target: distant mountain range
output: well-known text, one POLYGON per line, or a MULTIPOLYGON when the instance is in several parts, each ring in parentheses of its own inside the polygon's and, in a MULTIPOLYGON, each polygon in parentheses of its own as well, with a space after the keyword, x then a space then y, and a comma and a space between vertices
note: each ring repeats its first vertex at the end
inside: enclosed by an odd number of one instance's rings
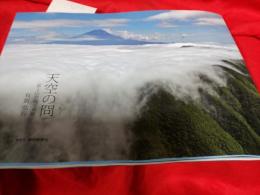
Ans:
POLYGON ((134 45, 153 44, 163 44, 163 42, 153 42, 141 40, 131 39, 127 39, 117 35, 112 34, 106 31, 101 29, 96 29, 98 30, 93 30, 82 34, 77 36, 71 37, 63 40, 59 40, 55 41, 47 42, 49 44, 62 44, 91 45, 134 45))

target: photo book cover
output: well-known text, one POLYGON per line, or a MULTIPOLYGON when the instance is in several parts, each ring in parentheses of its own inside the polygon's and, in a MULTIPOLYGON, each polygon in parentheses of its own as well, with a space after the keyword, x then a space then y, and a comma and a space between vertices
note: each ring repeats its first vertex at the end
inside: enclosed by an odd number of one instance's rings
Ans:
POLYGON ((165 162, 169 161, 238 158, 248 157, 259 158, 260 150, 260 96, 248 72, 244 61, 223 19, 218 15, 212 13, 199 11, 172 11, 168 10, 109 14, 24 13, 17 14, 0 61, 0 165, 12 163, 37 165, 37 163, 83 163, 87 164, 165 162))

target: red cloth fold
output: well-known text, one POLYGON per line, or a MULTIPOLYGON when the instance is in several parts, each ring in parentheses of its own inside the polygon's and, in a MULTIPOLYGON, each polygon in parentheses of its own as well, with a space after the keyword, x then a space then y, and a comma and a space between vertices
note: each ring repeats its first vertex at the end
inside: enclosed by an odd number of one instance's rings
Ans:
POLYGON ((33 194, 42 195, 102 195, 106 194, 113 195, 188 195, 219 195, 223 194, 228 195, 260 195, 260 183, 259 179, 260 173, 260 161, 220 161, 218 162, 196 162, 174 163, 154 165, 128 166, 91 167, 85 168, 47 169, 21 170, 0 170, 0 194, 5 195, 29 195, 33 194))
MULTIPOLYGON (((138 194, 142 195, 175 194, 229 194, 240 195, 238 194, 255 195, 260 194, 260 161, 227 161, 174 163, 154 165, 130 166, 116 166, 85 168, 45 169, 19 170, 0 170, 0 195, 29 195, 33 194, 64 195, 79 195, 83 194, 94 195, 104 194, 117 195, 127 194, 132 195, 138 194)), ((241 52, 244 57, 248 68, 259 90, 260 87, 260 0, 254 0, 241 1, 233 0, 141 0, 137 1, 131 0, 75 0, 73 1, 98 8, 97 13, 145 10, 176 9, 190 9, 211 11, 219 14, 223 16, 241 52)), ((46 10, 51 0, 0 0, 0 52, 6 38, 16 12, 41 12, 46 10)))

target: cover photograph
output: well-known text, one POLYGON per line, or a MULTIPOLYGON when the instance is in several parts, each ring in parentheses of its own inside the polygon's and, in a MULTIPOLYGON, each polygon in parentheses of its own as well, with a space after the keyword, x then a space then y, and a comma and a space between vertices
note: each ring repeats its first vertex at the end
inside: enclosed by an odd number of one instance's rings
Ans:
POLYGON ((223 19, 218 15, 209 12, 180 10, 176 11, 157 11, 135 12, 108 14, 25 13, 17 14, 1 57, 0 64, 0 167, 59 166, 79 166, 133 163, 148 163, 182 161, 246 159, 260 159, 260 97, 247 70, 246 65, 223 19))

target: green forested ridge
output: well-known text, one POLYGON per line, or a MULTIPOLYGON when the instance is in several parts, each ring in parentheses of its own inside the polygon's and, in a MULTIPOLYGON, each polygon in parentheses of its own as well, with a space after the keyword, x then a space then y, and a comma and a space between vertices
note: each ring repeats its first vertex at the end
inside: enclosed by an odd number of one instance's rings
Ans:
MULTIPOLYGON (((229 68, 222 66, 216 66, 223 70, 228 83, 224 86, 219 85, 205 75, 199 75, 200 80, 214 89, 216 93, 215 95, 202 88, 199 89, 201 99, 199 103, 191 100, 181 100, 168 92, 167 87, 155 85, 153 93, 151 93, 152 84, 149 83, 150 93, 144 92, 150 94, 146 103, 142 108, 139 115, 131 127, 135 138, 132 147, 131 157, 134 159, 148 159, 162 157, 177 157, 200 156, 215 155, 238 154, 260 154, 260 97, 253 84, 242 61, 230 61, 222 61, 232 66, 229 68), (240 71, 233 70, 234 68, 240 71)), ((145 96, 142 93, 141 97, 145 96)))
MULTIPOLYGON (((198 93, 195 100, 192 94, 184 95, 180 99, 180 94, 173 94, 172 90, 166 81, 148 83, 141 87, 138 101, 141 108, 134 119, 122 121, 117 129, 121 130, 121 125, 125 125, 125 130, 127 133, 127 145, 126 150, 121 150, 119 144, 117 148, 120 153, 125 153, 122 158, 139 160, 160 158, 175 157, 211 156, 220 155, 243 154, 260 154, 260 96, 253 84, 242 61, 234 60, 224 61, 228 66, 215 65, 214 67, 217 73, 226 81, 226 85, 221 85, 206 74, 196 73, 200 82, 198 93), (132 145, 129 152, 128 144, 132 145)), ((69 152, 63 142, 53 142, 49 145, 43 142, 41 144, 33 142, 17 142, 17 138, 30 137, 29 133, 34 131, 34 127, 29 128, 28 120, 25 124, 23 119, 7 116, 1 113, 2 118, 0 120, 0 161, 9 162, 19 162, 68 161, 70 157, 69 152), (28 133, 24 137, 24 131, 28 133), (47 156, 51 153, 51 157, 47 156)), ((106 155, 104 148, 109 146, 110 142, 106 142, 107 137, 105 125, 111 125, 106 123, 102 124, 102 120, 94 120, 83 102, 75 121, 76 129, 74 138, 79 142, 75 150, 79 160, 93 160, 93 156, 102 160, 121 159, 121 156, 106 155), (101 145, 100 150, 94 148, 101 145)), ((40 122, 39 127, 37 121, 34 125, 41 128, 48 128, 45 123, 40 122)), ((181 92, 181 88, 175 86, 177 93, 181 92)))

